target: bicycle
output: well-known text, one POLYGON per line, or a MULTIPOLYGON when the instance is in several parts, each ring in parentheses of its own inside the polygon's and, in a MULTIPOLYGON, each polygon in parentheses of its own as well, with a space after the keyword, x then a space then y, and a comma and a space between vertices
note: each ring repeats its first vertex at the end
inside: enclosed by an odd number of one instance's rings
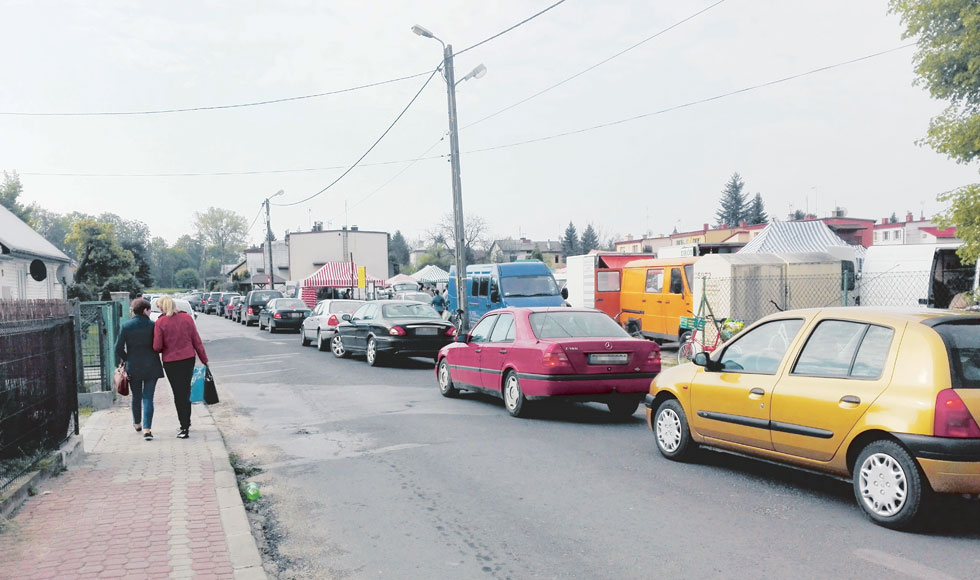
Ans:
POLYGON ((711 313, 704 316, 686 317, 681 317, 681 328, 691 330, 682 336, 682 340, 677 352, 677 361, 679 365, 691 361, 698 352, 705 352, 710 353, 715 351, 719 345, 727 341, 740 331, 745 326, 742 321, 726 318, 719 323, 711 313), (706 323, 710 320, 714 329, 713 336, 708 340, 706 329, 706 323))

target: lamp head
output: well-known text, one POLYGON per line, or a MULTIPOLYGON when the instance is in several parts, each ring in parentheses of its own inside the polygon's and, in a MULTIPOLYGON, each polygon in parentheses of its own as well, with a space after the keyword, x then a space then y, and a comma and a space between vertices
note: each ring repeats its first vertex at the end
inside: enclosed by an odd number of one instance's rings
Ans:
POLYGON ((270 197, 276 197, 284 194, 284 190, 281 189, 278 191, 273 195, 270 197))
POLYGON ((478 79, 486 75, 487 69, 485 65, 481 63, 470 73, 470 77, 478 79))
POLYGON ((433 33, 423 27, 417 25, 413 25, 411 29, 413 33, 420 36, 428 38, 434 38, 433 33))

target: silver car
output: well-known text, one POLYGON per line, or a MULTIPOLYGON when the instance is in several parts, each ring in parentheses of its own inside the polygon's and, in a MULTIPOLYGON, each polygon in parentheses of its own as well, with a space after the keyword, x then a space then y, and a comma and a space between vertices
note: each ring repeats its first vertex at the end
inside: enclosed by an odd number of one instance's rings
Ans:
POLYGON ((313 310, 311 315, 303 323, 300 329, 301 345, 307 346, 314 341, 320 351, 329 351, 331 338, 336 334, 337 327, 342 321, 342 315, 352 313, 365 302, 360 300, 338 299, 326 299, 319 302, 313 310))

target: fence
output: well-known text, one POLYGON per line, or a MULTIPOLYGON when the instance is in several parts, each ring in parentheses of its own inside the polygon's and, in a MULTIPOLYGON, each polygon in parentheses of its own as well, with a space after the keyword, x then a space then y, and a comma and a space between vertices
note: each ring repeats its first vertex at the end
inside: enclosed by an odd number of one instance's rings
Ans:
POLYGON ((18 476, 32 468, 36 462, 78 430, 76 337, 71 309, 68 302, 55 300, 0 301, 0 490, 18 476))
POLYGON ((767 315, 789 309, 845 306, 926 307, 949 308, 959 294, 972 291, 975 273, 974 269, 958 269, 939 272, 901 272, 865 273, 852 282, 849 273, 814 275, 803 272, 796 274, 789 272, 776 276, 736 276, 724 278, 705 276, 697 280, 693 298, 694 312, 698 315, 703 296, 716 319, 733 318, 749 324, 767 315))
POLYGON ((102 302, 83 302, 80 306, 80 329, 82 340, 81 346, 83 365, 83 383, 79 386, 80 392, 89 392, 112 391, 111 379, 114 369, 114 345, 119 333, 122 307, 119 302, 106 301, 102 302))

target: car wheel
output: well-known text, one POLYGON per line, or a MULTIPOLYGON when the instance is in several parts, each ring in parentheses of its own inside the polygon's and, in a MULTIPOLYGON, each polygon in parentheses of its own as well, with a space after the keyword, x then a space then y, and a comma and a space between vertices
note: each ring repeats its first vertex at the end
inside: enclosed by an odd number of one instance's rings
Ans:
POLYGON ((323 335, 318 328, 317 334, 316 343, 318 350, 325 351, 330 350, 330 346, 333 341, 324 341, 323 335))
POLYGON ((335 357, 340 358, 345 358, 349 356, 349 354, 346 350, 343 344, 341 336, 336 334, 331 341, 331 350, 335 357))
POLYGON ((514 417, 526 416, 527 399, 523 393, 517 374, 513 371, 509 371, 505 377, 502 393, 505 407, 510 415, 514 417))
POLYGON ((447 361, 444 357, 439 363, 438 370, 438 381, 441 394, 445 397, 454 397, 459 394, 459 390, 454 386, 447 361))
POLYGON ((858 503, 873 522, 890 529, 904 529, 914 524, 925 511, 923 507, 931 492, 912 456, 895 441, 880 440, 871 443, 862 449, 855 464, 853 479, 854 492, 858 503))
POLYGON ((311 340, 306 337, 306 333, 304 328, 300 327, 299 331, 301 340, 301 346, 308 346, 311 344, 311 340))
POLYGON ((367 342, 366 357, 367 363, 372 366, 380 366, 381 362, 381 356, 377 349, 377 343, 374 337, 370 337, 367 342))
POLYGON ((667 399, 660 404, 653 418, 653 429, 658 448, 663 456, 672 460, 681 461, 689 457, 695 448, 695 444, 692 441, 686 415, 680 403, 675 399, 667 399))
POLYGON ((271 320, 270 321, 266 328, 270 334, 274 334, 275 333, 275 329, 271 320))
POLYGON ((607 404, 608 409, 615 419, 622 421, 629 419, 634 415, 639 405, 639 401, 632 399, 612 399, 607 404))

